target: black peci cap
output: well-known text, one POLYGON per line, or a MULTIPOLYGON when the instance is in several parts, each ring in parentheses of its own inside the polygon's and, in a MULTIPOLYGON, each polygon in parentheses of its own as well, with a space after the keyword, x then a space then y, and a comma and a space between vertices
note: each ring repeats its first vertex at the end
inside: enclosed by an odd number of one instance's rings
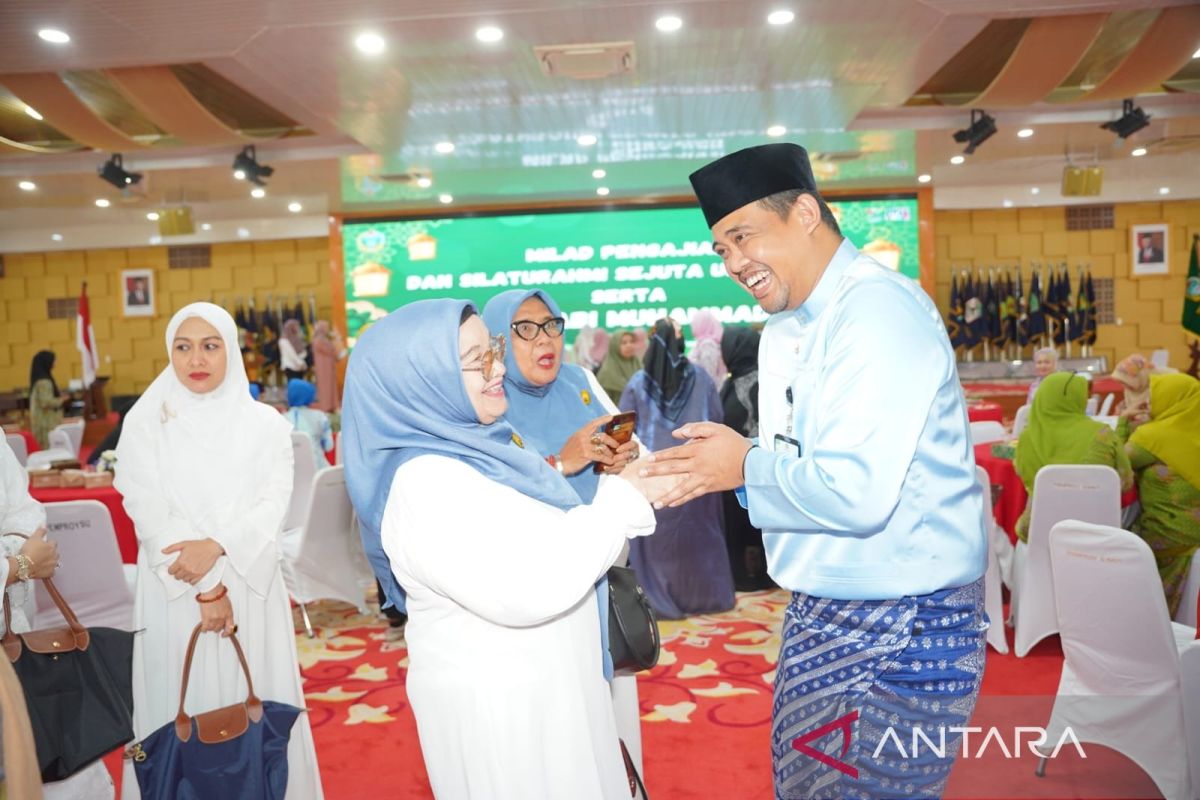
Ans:
POLYGON ((727 155, 703 167, 690 175, 690 180, 707 222, 710 228, 727 215, 748 204, 783 191, 798 190, 818 192, 807 153, 803 147, 790 143, 776 143, 747 148, 727 155))

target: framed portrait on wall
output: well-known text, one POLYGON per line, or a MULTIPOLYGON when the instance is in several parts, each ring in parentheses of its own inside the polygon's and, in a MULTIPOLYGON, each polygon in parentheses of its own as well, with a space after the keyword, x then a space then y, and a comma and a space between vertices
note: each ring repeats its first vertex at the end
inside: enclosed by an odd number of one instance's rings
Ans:
POLYGON ((154 275, 153 270, 147 269, 121 271, 121 291, 123 315, 127 317, 154 316, 154 275))
POLYGON ((1131 226, 1131 255, 1132 275, 1135 277, 1167 274, 1169 247, 1168 238, 1169 226, 1165 223, 1157 223, 1131 226))

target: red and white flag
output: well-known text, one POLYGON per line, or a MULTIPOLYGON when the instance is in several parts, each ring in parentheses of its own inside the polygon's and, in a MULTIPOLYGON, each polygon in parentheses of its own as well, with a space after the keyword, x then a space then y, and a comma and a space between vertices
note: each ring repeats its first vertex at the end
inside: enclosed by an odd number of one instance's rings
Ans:
POLYGON ((91 386, 95 379, 99 363, 94 331, 91 322, 89 306, 85 282, 82 289, 78 304, 77 319, 76 344, 81 356, 83 368, 83 381, 85 388, 91 386))

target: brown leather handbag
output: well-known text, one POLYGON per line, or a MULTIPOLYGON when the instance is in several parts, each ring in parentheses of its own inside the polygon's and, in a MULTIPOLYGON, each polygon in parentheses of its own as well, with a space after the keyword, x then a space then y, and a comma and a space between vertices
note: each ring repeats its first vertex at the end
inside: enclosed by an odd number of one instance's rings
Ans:
POLYGON ((14 634, 8 592, 3 592, 4 635, 0 642, 20 681, 33 730, 39 769, 44 781, 63 780, 133 738, 132 715, 132 666, 133 632, 101 627, 84 628, 50 578, 42 582, 66 622, 65 626, 14 634))

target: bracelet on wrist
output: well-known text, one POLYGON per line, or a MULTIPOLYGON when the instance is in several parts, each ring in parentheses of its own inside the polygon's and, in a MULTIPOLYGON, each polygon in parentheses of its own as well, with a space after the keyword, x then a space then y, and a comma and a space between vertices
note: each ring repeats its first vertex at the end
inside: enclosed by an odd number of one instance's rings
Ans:
POLYGON ((222 585, 219 592, 215 596, 208 598, 202 598, 198 593, 196 597, 197 602, 202 604, 215 602, 225 597, 227 593, 227 586, 222 585))
POLYGON ((566 475, 562 460, 560 455, 549 455, 546 459, 548 463, 558 471, 558 473, 564 476, 566 475))
POLYGON ((31 580, 31 572, 35 566, 33 560, 26 555, 18 553, 14 558, 17 565, 17 578, 22 581, 27 581, 31 580))

